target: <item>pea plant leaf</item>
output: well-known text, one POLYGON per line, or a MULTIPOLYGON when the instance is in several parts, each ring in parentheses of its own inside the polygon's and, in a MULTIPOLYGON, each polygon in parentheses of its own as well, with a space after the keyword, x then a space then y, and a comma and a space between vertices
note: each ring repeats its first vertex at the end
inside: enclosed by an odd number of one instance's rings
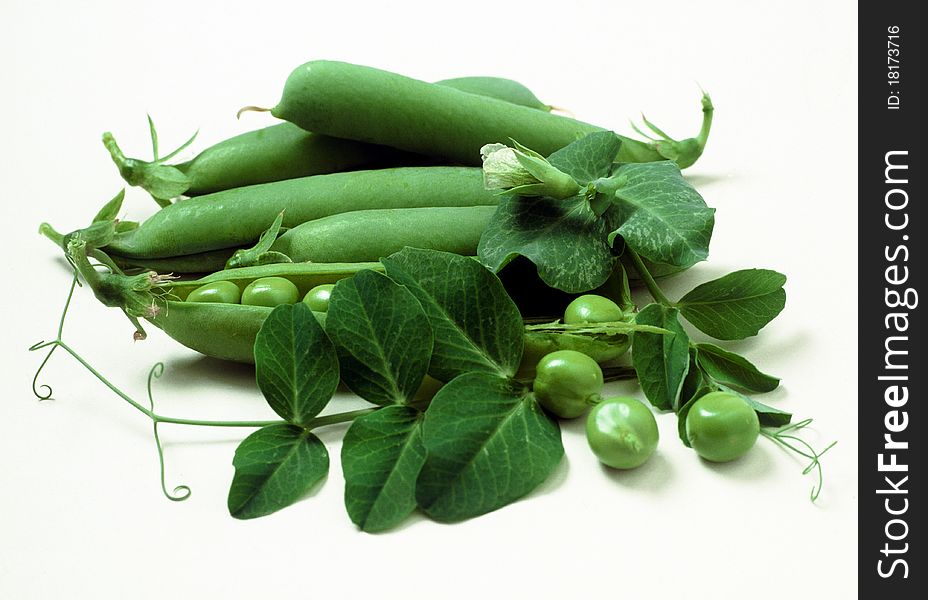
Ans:
POLYGON ((679 404, 677 411, 678 434, 685 446, 690 447, 685 427, 685 419, 694 401, 706 394, 719 389, 718 385, 709 378, 698 365, 698 351, 695 346, 691 346, 690 350, 688 370, 681 389, 679 404))
POLYGON ((623 164, 613 172, 612 179, 624 182, 615 193, 612 207, 607 214, 613 213, 618 226, 608 234, 608 242, 614 245, 617 235, 642 256, 653 261, 681 267, 688 267, 707 258, 710 240, 714 224, 714 210, 708 207, 698 192, 682 177, 679 167, 671 161, 623 164))
POLYGON ((292 504, 302 497, 328 473, 329 459, 325 446, 316 436, 303 428, 288 424, 276 424, 261 428, 244 439, 236 450, 233 460, 235 471, 228 497, 228 508, 231 515, 239 519, 249 519, 267 515, 292 504))
POLYGON ((604 284, 597 289, 595 293, 605 296, 616 302, 625 313, 635 312, 636 306, 632 297, 631 292, 628 274, 622 262, 617 261, 613 272, 604 284))
POLYGON ((792 418, 792 414, 788 412, 759 402, 735 389, 719 384, 719 388, 724 391, 737 395, 747 402, 756 412, 761 426, 770 427, 777 427, 789 424, 792 418))
POLYGON ((255 339, 254 351, 257 383, 267 402, 276 413, 289 422, 298 425, 305 425, 323 409, 334 393, 339 381, 339 364, 334 347, 306 304, 298 303, 294 305, 283 305, 276 307, 264 321, 255 339))
POLYGON ((611 131, 600 131, 591 133, 552 153, 547 159, 553 166, 572 177, 581 185, 585 185, 601 177, 605 177, 609 175, 621 144, 621 138, 611 131))
POLYGON ((484 372, 506 377, 514 375, 520 363, 524 334, 522 316, 496 276, 472 258, 439 251, 406 248, 381 260, 388 276, 408 289, 419 302, 427 315, 435 337, 428 373, 442 381, 449 381, 464 372, 484 372))
POLYGON ((498 272, 517 256, 524 256, 536 265, 539 277, 549 286, 570 293, 582 293, 602 285, 612 273, 616 258, 607 237, 611 228, 608 216, 612 211, 601 217, 594 213, 585 197, 581 196, 565 200, 557 200, 545 197, 502 196, 496 212, 481 237, 478 247, 478 255, 481 261, 494 272, 498 272))
POLYGON ((702 370, 716 382, 749 391, 760 393, 772 391, 778 387, 780 379, 762 372, 744 357, 709 343, 700 343, 695 346, 698 350, 697 361, 702 370))
POLYGON ((326 318, 326 330, 335 345, 344 384, 360 397, 379 405, 404 404, 412 398, 427 371, 433 344, 432 330, 429 321, 418 300, 409 290, 382 274, 371 270, 362 270, 352 277, 340 280, 332 291, 326 318))
POLYGON ((384 531, 397 525, 416 508, 415 490, 417 478, 426 458, 420 425, 422 414, 416 408, 393 405, 356 419, 344 436, 341 458, 345 481, 345 505, 350 518, 362 531, 373 532, 384 531))
POLYGON ((632 351, 632 361, 642 389, 650 403, 659 410, 676 410, 679 406, 680 392, 689 368, 689 339, 678 319, 679 310, 652 302, 637 314, 636 323, 655 326, 670 331, 671 335, 640 332, 634 333, 632 351))
POLYGON ((428 456, 418 480, 416 494, 418 503, 431 518, 444 522, 458 521, 488 513, 515 501, 530 492, 546 479, 562 459, 563 451, 558 423, 544 412, 531 393, 514 382, 483 373, 468 373, 459 376, 444 386, 433 399, 423 421, 423 438, 428 456))
POLYGON ((779 314, 785 306, 785 276, 775 271, 763 269, 747 269, 733 272, 715 280, 699 285, 681 298, 677 304, 683 316, 704 333, 721 340, 735 340, 753 336, 779 314))

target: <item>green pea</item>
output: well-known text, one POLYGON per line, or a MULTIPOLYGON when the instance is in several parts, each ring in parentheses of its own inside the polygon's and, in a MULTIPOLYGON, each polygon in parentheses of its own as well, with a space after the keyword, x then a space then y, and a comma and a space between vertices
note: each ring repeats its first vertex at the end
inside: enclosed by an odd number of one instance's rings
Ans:
POLYGON ((692 448, 704 459, 715 462, 726 462, 734 460, 746 454, 755 443, 759 433, 759 421, 755 410, 739 396, 726 392, 718 391, 704 395, 694 403, 687 414, 685 423, 687 438, 692 448))
POLYGON ((190 292, 186 299, 187 302, 204 302, 234 304, 238 304, 241 299, 241 292, 239 288, 235 283, 228 281, 219 281, 203 285, 190 292))
POLYGON ((593 408, 587 419, 586 429, 587 439, 591 449, 600 461, 610 467, 621 469, 633 469, 645 463, 657 448, 659 433, 653 413, 644 403, 632 397, 615 397, 604 400, 593 408))
POLYGON ((282 304, 295 304, 299 298, 298 289, 294 283, 282 277, 266 277, 255 280, 246 287, 242 295, 242 305, 273 307, 282 304))
POLYGON ((309 306, 313 311, 320 312, 327 312, 329 301, 334 284, 323 284, 314 287, 307 292, 302 301, 309 306))
POLYGON ((536 368, 536 375, 533 385, 533 392, 543 407, 554 414, 563 418, 574 418, 583 414, 593 402, 599 399, 599 395, 603 388, 604 382, 602 371, 596 361, 584 354, 573 350, 559 350, 546 355, 539 362, 536 368))
POLYGON ((615 302, 608 298, 593 294, 588 294, 577 297, 569 304, 565 310, 563 323, 568 324, 600 323, 624 320, 625 316, 622 310, 615 302))

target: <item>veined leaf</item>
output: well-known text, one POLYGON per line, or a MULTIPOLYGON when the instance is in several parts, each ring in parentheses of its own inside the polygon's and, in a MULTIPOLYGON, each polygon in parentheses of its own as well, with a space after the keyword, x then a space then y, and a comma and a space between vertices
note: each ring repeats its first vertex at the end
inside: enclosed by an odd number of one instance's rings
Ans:
POLYGON ((427 371, 433 344, 433 338, 429 320, 415 296, 407 289, 384 275, 371 270, 362 270, 352 277, 338 281, 331 294, 326 319, 326 330, 336 347, 344 383, 359 396, 373 403, 382 405, 403 404, 412 398, 427 371))
POLYGON ((747 269, 733 272, 715 280, 699 285, 681 298, 677 305, 684 317, 703 332, 718 339, 727 340, 742 339, 754 335, 781 312, 785 305, 786 296, 783 287, 787 277, 775 271, 763 269, 747 269))
POLYGON ((558 423, 545 414, 530 392, 510 381, 482 373, 468 373, 455 378, 441 389, 426 412, 423 429, 427 458, 418 481, 416 495, 419 505, 434 519, 446 522, 463 520, 490 512, 515 501, 531 491, 546 479, 561 460, 563 453, 558 423))
POLYGON ((434 334, 434 345, 428 372, 440 381, 449 381, 459 374, 469 372, 485 372, 504 378, 514 375, 520 363, 524 333, 522 319, 518 309, 506 292, 498 278, 474 259, 437 251, 406 248, 382 260, 388 276, 408 289, 418 300, 427 315, 434 334))
POLYGON ((415 490, 417 478, 426 458, 421 431, 421 412, 408 406, 388 406, 370 414, 357 418, 346 433, 343 442, 341 459, 345 480, 345 505, 351 520, 361 529, 368 532, 382 531, 398 525, 416 508, 415 490))
POLYGON ((626 164, 616 169, 611 178, 626 178, 625 183, 617 191, 612 208, 605 214, 614 213, 614 219, 619 225, 607 237, 611 245, 618 235, 643 257, 656 262, 683 267, 687 267, 706 259, 714 223, 714 210, 708 207, 698 192, 683 178, 677 165, 670 161, 626 164))
POLYGON ((554 152, 548 157, 548 161, 559 170, 571 176, 581 185, 585 185, 599 178, 608 176, 621 146, 621 139, 614 133, 610 131, 600 131, 591 133, 554 152))
POLYGON ((257 382, 268 403, 277 414, 291 423, 304 425, 321 411, 332 397, 339 381, 339 366, 334 347, 306 304, 298 303, 294 305, 282 305, 275 308, 263 323, 256 337, 254 349, 257 382))
POLYGON ((634 334, 632 352, 633 364, 643 391, 652 405, 661 410, 676 410, 679 406, 680 391, 688 371, 689 361, 689 339, 678 319, 679 311, 653 302, 636 315, 636 323, 655 326, 670 331, 674 335, 668 335, 640 332, 634 334))
POLYGON ((244 439, 236 450, 233 461, 235 472, 229 493, 228 506, 231 516, 241 519, 249 519, 267 515, 296 502, 327 474, 329 463, 328 453, 320 440, 313 434, 299 427, 287 424, 265 426, 244 439))
POLYGON ((607 237, 611 228, 608 216, 611 210, 602 217, 596 215, 585 198, 581 196, 565 200, 542 197, 524 197, 502 196, 496 213, 484 231, 478 247, 479 259, 496 273, 517 256, 524 256, 536 265, 539 277, 549 286, 571 293, 580 293, 591 290, 603 284, 612 272, 616 259, 607 237))
POLYGON ((789 424, 792 418, 792 414, 788 412, 759 402, 750 397, 724 385, 719 385, 721 390, 737 395, 747 402, 756 412, 761 426, 770 427, 778 427, 789 424))
POLYGON ((760 371, 744 357, 709 343, 697 344, 698 353, 697 360, 700 366, 711 378, 719 383, 758 393, 768 392, 777 388, 779 384, 779 378, 768 375, 760 371))

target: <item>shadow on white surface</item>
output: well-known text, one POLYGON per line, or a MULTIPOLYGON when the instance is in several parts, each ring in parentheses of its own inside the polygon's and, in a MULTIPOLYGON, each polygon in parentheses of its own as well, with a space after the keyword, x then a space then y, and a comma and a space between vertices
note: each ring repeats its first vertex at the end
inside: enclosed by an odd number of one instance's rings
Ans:
POLYGON ((691 184, 694 188, 701 189, 710 186, 714 184, 732 179, 732 175, 710 174, 692 174, 692 175, 684 173, 685 180, 691 184))
POLYGON ((718 463, 699 458, 699 461, 703 467, 724 477, 744 481, 756 481, 769 480, 774 465, 770 454, 771 450, 770 445, 766 440, 759 438, 757 444, 743 457, 727 463, 718 463))
POLYGON ((255 369, 253 365, 227 361, 200 355, 192 355, 187 357, 165 361, 166 372, 170 371, 171 384, 177 386, 188 386, 192 384, 199 386, 207 383, 235 387, 250 385, 256 389, 255 376, 255 369))
POLYGON ((674 478, 674 470, 671 462, 661 452, 656 452, 647 462, 638 468, 625 470, 612 468, 600 463, 601 472, 609 479, 618 485, 636 491, 658 493, 672 483, 674 478))

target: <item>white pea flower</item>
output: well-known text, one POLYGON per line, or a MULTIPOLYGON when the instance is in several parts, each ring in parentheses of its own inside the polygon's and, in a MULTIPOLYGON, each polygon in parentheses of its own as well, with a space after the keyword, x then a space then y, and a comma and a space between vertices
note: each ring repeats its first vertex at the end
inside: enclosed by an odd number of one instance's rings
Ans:
POLYGON ((554 167, 541 155, 518 144, 514 148, 498 143, 484 145, 480 150, 483 163, 484 184, 487 189, 497 189, 515 193, 524 196, 548 196, 560 199, 570 198, 580 192, 580 186, 573 178, 554 167))

